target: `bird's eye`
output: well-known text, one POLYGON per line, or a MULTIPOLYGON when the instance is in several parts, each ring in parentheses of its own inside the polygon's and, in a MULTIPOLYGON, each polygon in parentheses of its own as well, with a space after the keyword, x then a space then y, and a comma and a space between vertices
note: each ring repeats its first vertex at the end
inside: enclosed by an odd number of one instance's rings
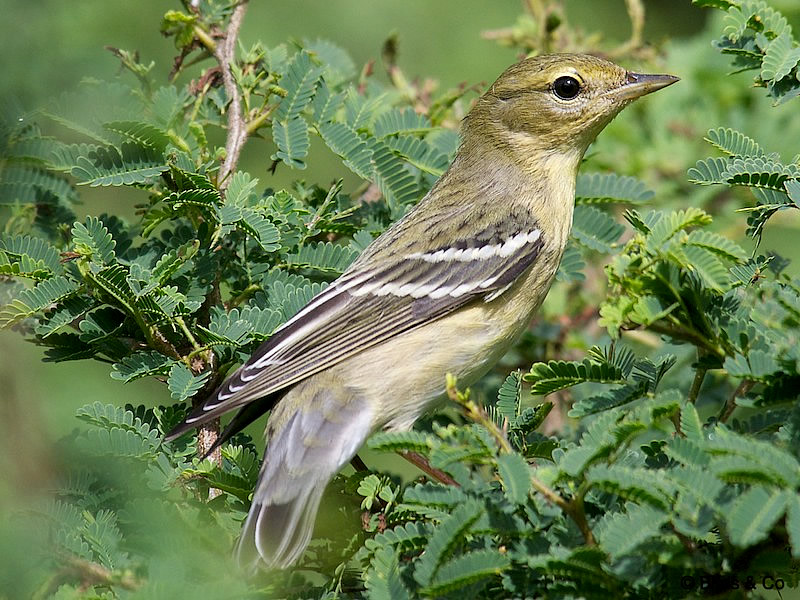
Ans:
POLYGON ((553 84, 552 87, 554 94, 559 98, 563 100, 572 100, 579 94, 581 87, 579 81, 573 77, 569 76, 563 76, 556 79, 553 84))

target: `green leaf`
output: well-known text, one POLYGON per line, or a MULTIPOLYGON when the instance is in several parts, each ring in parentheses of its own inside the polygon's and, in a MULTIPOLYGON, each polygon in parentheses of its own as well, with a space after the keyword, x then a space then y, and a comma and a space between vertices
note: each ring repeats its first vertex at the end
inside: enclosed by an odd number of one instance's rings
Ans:
POLYGON ((386 544, 398 547, 401 551, 418 550, 422 550, 430 537, 433 527, 431 523, 417 521, 413 521, 396 526, 392 529, 387 529, 374 537, 375 542, 385 546, 386 544))
POLYGON ((370 600, 405 600, 413 597, 405 585, 401 576, 400 563, 398 552, 390 546, 383 546, 375 553, 369 567, 364 574, 364 584, 367 590, 366 597, 370 600))
POLYGON ((237 227, 243 230, 254 238, 265 252, 273 252, 280 247, 280 233, 278 229, 272 222, 257 211, 249 208, 243 208, 241 211, 241 218, 236 222, 237 227))
POLYGON ((75 190, 66 178, 38 167, 27 165, 13 165, 5 165, 0 174, 0 206, 21 203, 25 204, 52 203, 55 198, 70 203, 77 201, 77 194, 75 190))
POLYGON ((51 276, 51 272, 47 267, 43 261, 34 261, 26 255, 22 255, 19 259, 12 262, 7 253, 0 251, 0 275, 28 278, 39 281, 47 279, 51 276))
POLYGON ((703 248, 696 246, 686 246, 682 249, 688 261, 687 266, 690 270, 698 274, 708 286, 715 290, 722 291, 729 287, 729 281, 728 271, 720 260, 711 252, 703 248))
POLYGON ((582 244, 597 251, 607 253, 612 251, 623 232, 625 228, 606 213, 594 207, 586 205, 576 205, 573 220, 573 236, 582 244))
POLYGON ((124 358, 119 362, 114 364, 110 376, 114 379, 119 380, 125 383, 147 376, 168 374, 175 361, 155 351, 145 351, 132 354, 124 358))
POLYGON ((368 97, 358 93, 354 87, 350 87, 345 102, 345 120, 348 126, 356 132, 369 129, 377 116, 384 109, 386 102, 386 94, 380 94, 368 97))
POLYGON ((404 432, 381 432, 374 434, 369 438, 368 445, 369 448, 380 452, 398 452, 403 451, 416 452, 425 455, 429 453, 432 445, 432 440, 429 434, 413 430, 404 432))
POLYGON ((496 550, 476 550, 457 557, 442 565, 433 581, 426 589, 422 590, 423 594, 437 597, 454 591, 486 578, 499 576, 503 571, 511 566, 511 560, 509 556, 496 550))
POLYGON ((764 152, 758 143, 751 138, 733 129, 720 127, 715 129, 710 129, 707 134, 706 140, 719 149, 729 155, 748 156, 763 156, 764 152))
POLYGON ((193 396, 202 388, 205 381, 211 374, 209 371, 196 376, 183 363, 176 363, 170 369, 167 383, 172 399, 179 402, 187 399, 193 396))
POLYGON ((230 178, 225 194, 225 204, 229 204, 237 206, 250 206, 255 195, 255 189, 260 181, 244 171, 236 171, 230 178))
POLYGON ((10 303, 0 308, 0 329, 9 327, 44 310, 50 306, 59 303, 75 293, 78 289, 77 283, 63 276, 59 276, 39 282, 34 288, 24 290, 10 303))
POLYGON ((283 75, 286 71, 288 64, 288 51, 285 44, 280 44, 273 48, 264 49, 264 62, 268 71, 283 75))
POLYGON ((161 433, 138 417, 130 410, 112 405, 97 402, 81 407, 76 413, 77 418, 94 426, 82 437, 78 439, 79 445, 82 449, 92 455, 105 455, 143 458, 152 457, 160 444, 161 433))
POLYGON ((710 467, 719 477, 733 481, 758 482, 766 482, 781 486, 794 488, 800 481, 800 464, 796 458, 784 450, 769 442, 746 436, 718 426, 713 430, 713 434, 706 443, 707 449, 715 455, 710 467))
POLYGON ((495 405, 497 411, 501 417, 507 419, 509 424, 513 424, 517 418, 521 397, 521 391, 522 379, 520 371, 515 371, 509 374, 499 389, 497 395, 497 401, 495 405))
POLYGON ((754 545, 766 538, 777 521, 784 513, 788 502, 792 495, 788 490, 769 490, 762 486, 754 486, 739 496, 726 518, 730 539, 733 544, 740 547, 746 547, 754 545))
MULTIPOLYGON (((280 311, 264 308, 259 308, 251 306, 245 306, 240 309, 241 319, 249 324, 251 334, 254 338, 262 341, 268 338, 282 322, 282 315, 280 311)), ((234 308, 231 313, 235 310, 234 308)))
POLYGON ((659 535, 661 527, 669 521, 669 514, 657 508, 647 505, 640 505, 629 502, 625 504, 625 512, 617 512, 607 513, 593 528, 601 547, 615 559, 632 552, 640 545, 650 539, 659 535))
POLYGON ((586 359, 582 362, 568 361, 550 361, 546 363, 535 363, 531 368, 530 372, 524 376, 524 380, 531 383, 531 393, 544 395, 585 382, 610 383, 626 383, 623 373, 618 367, 608 364, 599 364, 586 359))
POLYGON ((312 102, 313 123, 318 127, 328 123, 334 119, 338 111, 342 106, 344 102, 344 93, 333 94, 328 86, 323 79, 320 84, 316 94, 312 102))
POLYGON ((768 261, 756 259, 749 259, 746 263, 739 265, 735 265, 730 268, 730 272, 732 277, 735 281, 745 285, 750 285, 756 282, 758 278, 767 266, 768 261))
POLYGON ((646 241, 646 248, 656 254, 663 253, 665 244, 671 241, 678 232, 694 227, 706 225, 712 221, 711 216, 701 209, 695 207, 691 207, 684 210, 668 212, 652 212, 647 216, 650 223, 650 232, 646 241))
POLYGON ((134 431, 117 428, 111 429, 94 429, 89 431, 82 437, 78 439, 78 446, 85 452, 91 455, 138 458, 149 458, 153 457, 160 443, 160 433, 156 430, 152 430, 146 438, 134 431))
POLYGON ((728 166, 728 159, 719 157, 714 157, 705 159, 698 160, 695 167, 689 169, 687 175, 690 182, 703 185, 720 184, 726 182, 725 172, 728 166))
POLYGON ((114 249, 116 244, 105 225, 97 217, 89 216, 85 225, 75 221, 71 233, 73 239, 75 252, 90 259, 94 263, 101 265, 111 264, 116 261, 114 249))
POLYGON ((302 309, 311 299, 325 289, 326 285, 318 283, 306 284, 298 287, 290 284, 284 284, 280 281, 276 281, 269 290, 269 300, 272 307, 280 310, 285 320, 289 319, 302 309))
POLYGON ((393 151, 403 157, 406 161, 422 171, 438 177, 442 175, 448 166, 448 158, 422 139, 414 136, 406 135, 392 137, 385 140, 385 141, 393 151))
POLYGON ((276 122, 289 123, 293 121, 298 117, 305 106, 310 102, 315 90, 317 82, 322 74, 322 68, 313 62, 308 52, 301 50, 294 57, 289 65, 287 72, 282 76, 280 82, 281 86, 286 92, 286 96, 282 98, 275 112, 274 128, 276 122))
POLYGON ((681 305, 676 302, 664 308, 661 299, 655 296, 646 295, 638 298, 631 311, 627 316, 632 322, 644 325, 649 325, 665 317, 681 305))
POLYGON ((680 419, 681 431, 688 439, 697 443, 702 443, 705 439, 705 435, 702 423, 694 405, 688 402, 682 409, 680 419))
POLYGON ((303 159, 307 156, 310 143, 307 122, 300 116, 296 116, 286 122, 277 120, 273 121, 272 130, 273 140, 278 148, 278 152, 271 156, 272 160, 281 160, 290 167, 298 169, 305 169, 306 165, 303 159))
POLYGON ((521 505, 527 501, 529 492, 531 485, 531 476, 530 467, 522 456, 516 453, 501 454, 497 459, 498 470, 505 489, 506 496, 512 504, 521 505))
POLYGON ((43 338, 46 338, 63 328, 71 325, 77 319, 91 309, 97 306, 97 302, 93 297, 78 296, 68 298, 59 304, 53 312, 49 314, 49 318, 44 319, 38 323, 35 328, 35 333, 43 338))
POLYGON ((791 553, 793 558, 800 558, 800 497, 796 494, 792 494, 787 501, 788 508, 787 512, 786 525, 787 532, 791 543, 791 553))
POLYGON ((118 148, 113 146, 99 147, 91 151, 86 155, 81 155, 77 157, 71 173, 81 185, 100 186, 117 186, 150 183, 153 179, 169 169, 163 154, 149 146, 144 146, 129 142, 125 142, 118 148))
POLYGON ((407 107, 402 110, 396 109, 392 109, 383 113, 376 119, 373 130, 376 138, 383 138, 390 135, 399 134, 424 133, 430 130, 432 126, 430 122, 425 115, 416 113, 412 107, 407 107))
POLYGON ((699 7, 705 7, 718 8, 723 10, 727 10, 732 7, 737 6, 733 0, 692 0, 692 4, 699 7))
POLYGON ((732 185, 741 185, 766 188, 784 192, 784 184, 787 179, 800 177, 800 168, 794 165, 784 165, 774 160, 762 157, 747 157, 741 158, 737 157, 730 160, 723 175, 725 182, 732 185))
POLYGON ((151 427, 134 414, 134 412, 123 407, 116 406, 112 404, 103 404, 99 401, 94 403, 85 405, 77 409, 75 416, 80 420, 95 426, 108 429, 120 428, 138 433, 145 437, 149 436, 151 427))
POLYGON ((731 240, 718 234, 705 230, 695 230, 690 233, 686 241, 690 245, 701 247, 727 260, 738 262, 746 259, 748 255, 740 246, 731 240))
POLYGON ((648 201, 654 196, 654 192, 648 189, 645 183, 635 177, 621 176, 614 174, 591 173, 591 174, 578 174, 575 196, 577 201, 587 203, 603 203, 607 202, 622 203, 640 203, 648 201))
POLYGON ((87 273, 87 278, 103 291, 116 301, 120 307, 130 314, 135 317, 139 317, 139 312, 134 303, 135 295, 130 286, 129 279, 129 271, 122 265, 117 264, 105 268, 97 272, 91 272, 87 273))
POLYGON ((225 312, 222 308, 215 307, 212 313, 208 328, 200 327, 208 334, 203 336, 204 340, 211 345, 228 345, 238 347, 248 343, 251 339, 250 334, 253 328, 250 322, 240 318, 239 310, 235 308, 229 312, 225 312))
POLYGON ((790 179, 785 182, 784 185, 786 192, 788 196, 794 203, 800 209, 800 180, 796 179, 790 179))
POLYGON ((317 57, 323 66, 323 70, 322 75, 325 83, 332 87, 336 87, 341 83, 354 77, 356 73, 356 66, 352 59, 346 51, 340 47, 327 40, 321 39, 317 39, 313 41, 303 40, 303 44, 306 50, 317 57))
POLYGON ((586 474, 586 480, 604 491, 616 494, 637 503, 644 502, 659 509, 668 510, 673 503, 674 485, 668 480, 658 470, 652 469, 626 467, 619 465, 605 465, 597 464, 589 468, 586 474))
POLYGON ((417 184, 414 178, 405 167, 402 160, 394 154, 386 143, 375 140, 372 144, 373 160, 377 181, 388 203, 395 208, 404 206, 413 203, 418 197, 419 193, 417 184))
POLYGON ((424 553, 420 556, 413 576, 419 584, 425 587, 431 584, 439 569, 449 553, 453 548, 466 533, 472 525, 483 514, 484 508, 475 500, 467 500, 455 508, 439 525, 434 531, 424 553))
POLYGON ((359 253, 346 246, 337 245, 330 242, 315 242, 301 247, 298 252, 287 255, 286 263, 294 267, 312 268, 317 270, 335 273, 343 273, 357 257, 359 253))
POLYGON ((741 355, 726 358, 724 365, 729 374, 735 377, 751 379, 767 382, 771 376, 782 369, 773 356, 760 349, 751 349, 746 358, 741 355))
POLYGON ((45 240, 25 235, 11 236, 1 235, 0 240, 0 251, 10 259, 15 260, 22 260, 24 256, 35 265, 39 265, 53 275, 59 275, 63 273, 59 252, 45 240))
POLYGON ((585 278, 583 271, 587 265, 583 258, 580 249, 574 241, 570 240, 566 247, 555 278, 559 281, 568 282, 583 281, 585 278))
POLYGON ((150 123, 138 121, 114 121, 103 124, 104 128, 130 140, 140 146, 149 146, 159 153, 163 153, 170 142, 170 137, 168 132, 150 123))
POLYGON ((583 398, 574 403, 567 415, 572 418, 579 418, 605 411, 630 403, 642 397, 645 393, 644 386, 637 384, 618 387, 587 398, 583 398))
POLYGON ((191 240, 170 251, 158 259, 151 272, 151 276, 157 285, 162 285, 168 281, 185 263, 193 258, 197 253, 199 249, 199 240, 191 240))
POLYGON ((439 484, 425 483, 406 488, 403 497, 404 502, 410 505, 424 505, 430 507, 449 509, 463 504, 468 501, 468 498, 460 488, 454 487, 444 487, 439 484))
POLYGON ((444 128, 439 128, 434 130, 425 137, 425 141, 447 158, 448 162, 452 161, 461 143, 461 139, 458 131, 444 128))
POLYGON ((326 123, 318 126, 318 132, 330 149, 344 160, 344 164, 363 179, 373 179, 372 152, 363 138, 347 125, 340 123, 326 123))
POLYGON ((795 47, 793 38, 790 31, 786 31, 773 39, 767 48, 764 57, 760 77, 764 80, 772 80, 779 81, 790 74, 800 60, 800 47, 795 47))

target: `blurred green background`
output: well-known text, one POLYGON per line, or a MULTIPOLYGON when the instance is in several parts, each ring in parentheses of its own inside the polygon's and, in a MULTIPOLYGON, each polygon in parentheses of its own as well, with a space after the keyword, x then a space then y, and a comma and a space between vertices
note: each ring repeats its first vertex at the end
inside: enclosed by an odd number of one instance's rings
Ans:
MULTIPOLYGON (((380 77, 380 47, 391 32, 399 37, 399 64, 408 77, 434 77, 445 88, 463 83, 489 82, 518 57, 515 51, 481 38, 481 31, 511 26, 523 8, 518 0, 408 0, 402 4, 388 0, 252 0, 242 33, 245 46, 260 38, 268 47, 293 39, 325 37, 348 50, 358 65, 375 59, 380 77)), ((144 62, 154 60, 156 79, 164 81, 173 61, 174 47, 157 32, 161 15, 179 3, 162 0, 65 2, 61 0, 0 0, 0 38, 3 48, 2 97, 17 101, 27 109, 38 108, 63 92, 74 89, 82 78, 112 79, 120 74, 118 61, 104 46, 139 50, 144 62)), ((51 474, 58 470, 58 457, 52 443, 79 425, 72 415, 77 407, 94 401, 153 405, 168 400, 167 388, 149 380, 123 386, 109 378, 109 366, 97 363, 42 364, 42 350, 23 341, 19 333, 3 331, 0 338, 0 505, 24 499, 25 495, 47 487, 51 474)), ((699 36, 712 12, 693 8, 688 0, 648 0, 645 39, 656 44, 671 39, 662 67, 683 77, 682 90, 653 100, 668 111, 668 103, 697 104, 703 81, 699 81, 706 63, 725 73, 728 61, 712 50, 709 41, 722 30, 717 26, 699 36)), ((624 0, 564 0, 566 14, 572 25, 622 43, 630 33, 624 0)), ((707 127, 747 125, 751 109, 737 101, 737 107, 720 107, 731 111, 712 122, 691 123, 692 111, 686 110, 686 131, 666 132, 677 145, 682 135, 689 153, 676 152, 663 157, 667 174, 679 177, 709 150, 694 151, 707 127)), ((132 216, 135 197, 115 190, 87 189, 77 215, 106 212, 132 216)), ((800 233, 796 216, 771 224, 764 246, 796 254, 800 233)), ((270 147, 254 140, 240 165, 269 185, 281 185, 281 174, 273 181, 268 172, 270 147)), ((775 136, 758 138, 787 157, 798 151, 797 136, 781 135, 778 127, 775 136)), ((342 174, 323 161, 309 178, 324 182, 342 174)), ((624 115, 613 124, 609 139, 625 139, 628 121, 624 115)), ((761 92, 753 91, 753 104, 763 111, 772 110, 761 92)), ((749 87, 746 73, 728 85, 739 90, 749 87)), ((797 104, 774 110, 787 119, 797 104)), ((774 2, 775 6, 789 10, 797 1, 774 2)), ((604 147, 602 138, 596 149, 601 155, 604 147)), ((316 163, 312 149, 310 164, 316 163)))

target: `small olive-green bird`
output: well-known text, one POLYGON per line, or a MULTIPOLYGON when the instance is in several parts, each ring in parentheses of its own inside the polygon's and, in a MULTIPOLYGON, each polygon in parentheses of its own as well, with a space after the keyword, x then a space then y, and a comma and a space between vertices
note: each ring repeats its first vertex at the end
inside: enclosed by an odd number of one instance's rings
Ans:
POLYGON ((220 444, 270 409, 266 455, 236 553, 244 567, 286 568, 298 560, 309 543, 323 490, 335 474, 350 461, 368 437, 377 430, 405 430, 445 398, 445 374, 450 373, 467 386, 493 366, 520 335, 547 294, 571 231, 576 176, 583 154, 601 130, 632 100, 678 81, 674 76, 637 74, 594 56, 563 54, 529 58, 509 67, 479 99, 462 123, 462 143, 452 165, 417 206, 372 242, 350 268, 283 326, 179 426, 169 433, 168 440, 234 409, 239 410, 216 443, 220 444))

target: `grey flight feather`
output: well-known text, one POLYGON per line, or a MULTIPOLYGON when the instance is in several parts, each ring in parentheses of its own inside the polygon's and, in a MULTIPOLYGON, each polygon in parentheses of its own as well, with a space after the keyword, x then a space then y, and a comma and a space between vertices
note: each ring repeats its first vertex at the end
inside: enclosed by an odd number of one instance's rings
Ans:
POLYGON ((372 410, 342 382, 334 377, 321 374, 323 386, 306 385, 305 381, 291 390, 300 400, 301 409, 293 413, 280 427, 268 427, 269 449, 261 469, 252 504, 236 549, 237 562, 244 567, 254 571, 262 560, 274 567, 283 568, 297 560, 311 538, 315 518, 326 484, 351 458, 369 435, 373 417, 372 410))

